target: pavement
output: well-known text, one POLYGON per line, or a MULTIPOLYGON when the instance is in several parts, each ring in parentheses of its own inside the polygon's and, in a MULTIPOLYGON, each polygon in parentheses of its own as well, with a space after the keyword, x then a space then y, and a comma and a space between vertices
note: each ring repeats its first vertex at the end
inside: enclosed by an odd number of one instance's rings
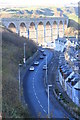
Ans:
POLYGON ((62 93, 64 98, 69 102, 73 102, 72 101, 68 96, 62 87, 59 81, 58 67, 59 63, 59 58, 60 52, 53 51, 53 53, 54 55, 50 65, 49 68, 51 70, 50 74, 48 71, 49 76, 48 74, 49 78, 48 79, 49 84, 51 84, 56 83, 52 86, 56 85, 54 86, 58 88, 56 89, 58 89, 60 93, 62 93), (54 58, 55 58, 55 59, 54 60, 54 58))
MULTIPOLYGON (((38 57, 39 63, 39 65, 37 66, 35 66, 35 70, 33 71, 29 71, 28 69, 28 72, 27 72, 24 80, 23 83, 24 96, 25 100, 28 105, 29 108, 32 115, 31 118, 33 117, 36 118, 47 118, 48 114, 48 97, 45 90, 43 79, 44 79, 45 71, 42 69, 44 64, 46 63, 46 57, 42 60, 41 61, 38 57)), ((52 118, 61 118, 61 119, 65 117, 67 118, 67 117, 71 119, 69 120, 72 120, 72 116, 62 107, 64 106, 61 106, 53 94, 53 101, 50 100, 50 114, 52 118)), ((53 52, 49 50, 45 49, 45 51, 47 55, 47 59, 48 63, 50 63, 52 58, 53 58, 53 52)), ((56 65, 56 62, 55 63, 56 65)))
MULTIPOLYGON (((51 96, 50 96, 53 101, 54 98, 53 98, 53 94, 55 92, 55 96, 58 100, 60 104, 59 96, 56 94, 55 89, 58 89, 58 92, 62 94, 64 100, 65 99, 68 103, 71 103, 72 101, 68 96, 62 87, 59 81, 59 74, 58 74, 59 55, 60 55, 60 52, 53 51, 53 53, 54 55, 53 55, 53 59, 51 60, 51 64, 49 65, 49 70, 48 70, 48 84, 52 84, 53 85, 52 91, 51 91, 51 96), (55 59, 54 58, 55 58, 55 59)), ((71 113, 72 113, 72 111, 70 111, 67 109, 67 107, 65 108, 65 106, 63 105, 67 112, 68 111, 69 115, 72 116, 71 113)), ((61 105, 64 104, 61 102, 61 105)), ((73 116, 74 116, 74 115, 73 116)))

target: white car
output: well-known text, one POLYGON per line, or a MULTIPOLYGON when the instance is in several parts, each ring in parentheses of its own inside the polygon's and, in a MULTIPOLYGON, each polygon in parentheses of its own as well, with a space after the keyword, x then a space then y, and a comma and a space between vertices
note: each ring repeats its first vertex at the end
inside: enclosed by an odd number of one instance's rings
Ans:
POLYGON ((34 64, 35 65, 39 65, 39 61, 35 61, 34 64))
POLYGON ((29 69, 30 71, 34 71, 34 67, 32 65, 29 69))
POLYGON ((41 48, 41 52, 44 52, 43 48, 42 50, 41 48))
POLYGON ((45 64, 43 67, 43 70, 46 70, 47 68, 47 66, 45 64))

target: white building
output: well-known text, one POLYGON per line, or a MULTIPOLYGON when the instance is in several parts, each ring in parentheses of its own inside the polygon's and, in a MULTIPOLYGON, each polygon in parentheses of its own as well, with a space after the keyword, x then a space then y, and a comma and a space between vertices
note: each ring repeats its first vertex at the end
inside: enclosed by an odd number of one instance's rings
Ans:
POLYGON ((75 102, 79 107, 80 105, 80 80, 79 80, 74 87, 73 92, 74 93, 73 96, 73 102, 75 102))
POLYGON ((62 53, 65 47, 66 42, 66 38, 59 38, 55 40, 55 42, 54 49, 57 51, 61 51, 62 53))

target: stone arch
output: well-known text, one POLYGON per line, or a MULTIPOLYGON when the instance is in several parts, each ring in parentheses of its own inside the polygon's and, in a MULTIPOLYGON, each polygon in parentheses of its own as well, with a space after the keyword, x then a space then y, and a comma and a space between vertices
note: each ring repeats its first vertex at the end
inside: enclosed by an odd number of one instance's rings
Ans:
POLYGON ((64 23, 64 27, 66 30, 67 26, 67 20, 65 20, 64 23))
POLYGON ((26 24, 23 22, 21 22, 20 25, 20 36, 22 36, 26 37, 27 35, 27 31, 26 24))
POLYGON ((34 27, 36 25, 34 24, 36 23, 32 22, 31 21, 30 26, 34 27))
POLYGON ((38 42, 41 46, 44 42, 44 25, 42 21, 39 21, 37 31, 38 29, 38 42))
POLYGON ((8 26, 8 29, 15 33, 16 33, 16 27, 14 23, 10 23, 8 26))
POLYGON ((56 19, 53 23, 53 40, 57 39, 57 31, 58 33, 57 28, 57 23, 56 19))
POLYGON ((65 19, 64 24, 67 24, 67 21, 65 19))
POLYGON ((39 21, 38 24, 39 25, 43 25, 43 21, 39 21))
POLYGON ((30 22, 29 31, 29 38, 35 41, 36 43, 36 34, 35 23, 34 22, 30 22))
POLYGON ((63 22, 64 21, 60 20, 59 25, 59 37, 63 37, 63 22))
POLYGON ((46 25, 50 25, 51 27, 51 23, 48 21, 47 20, 46 25))
POLYGON ((49 42, 51 41, 51 24, 48 20, 46 23, 46 41, 49 42))

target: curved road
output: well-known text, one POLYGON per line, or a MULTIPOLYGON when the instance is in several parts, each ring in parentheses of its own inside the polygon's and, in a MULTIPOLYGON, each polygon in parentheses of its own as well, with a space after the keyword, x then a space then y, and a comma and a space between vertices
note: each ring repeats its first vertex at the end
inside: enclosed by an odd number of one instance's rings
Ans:
MULTIPOLYGON (((36 117, 46 118, 48 113, 48 97, 45 91, 43 80, 44 71, 43 68, 44 63, 45 65, 46 58, 46 56, 44 59, 40 60, 39 61, 39 65, 37 66, 35 66, 35 70, 33 71, 28 71, 28 74, 27 74, 23 84, 24 91, 24 95, 26 103, 28 103, 28 108, 29 106, 30 111, 32 114, 32 116, 38 118, 36 117)), ((50 114, 51 114, 53 118, 62 118, 67 117, 71 119, 71 117, 63 108, 55 98, 54 96, 54 105, 50 100, 50 114)), ((53 57, 53 53, 49 50, 44 49, 46 50, 45 51, 47 55, 47 61, 50 62, 51 58, 53 57)))

